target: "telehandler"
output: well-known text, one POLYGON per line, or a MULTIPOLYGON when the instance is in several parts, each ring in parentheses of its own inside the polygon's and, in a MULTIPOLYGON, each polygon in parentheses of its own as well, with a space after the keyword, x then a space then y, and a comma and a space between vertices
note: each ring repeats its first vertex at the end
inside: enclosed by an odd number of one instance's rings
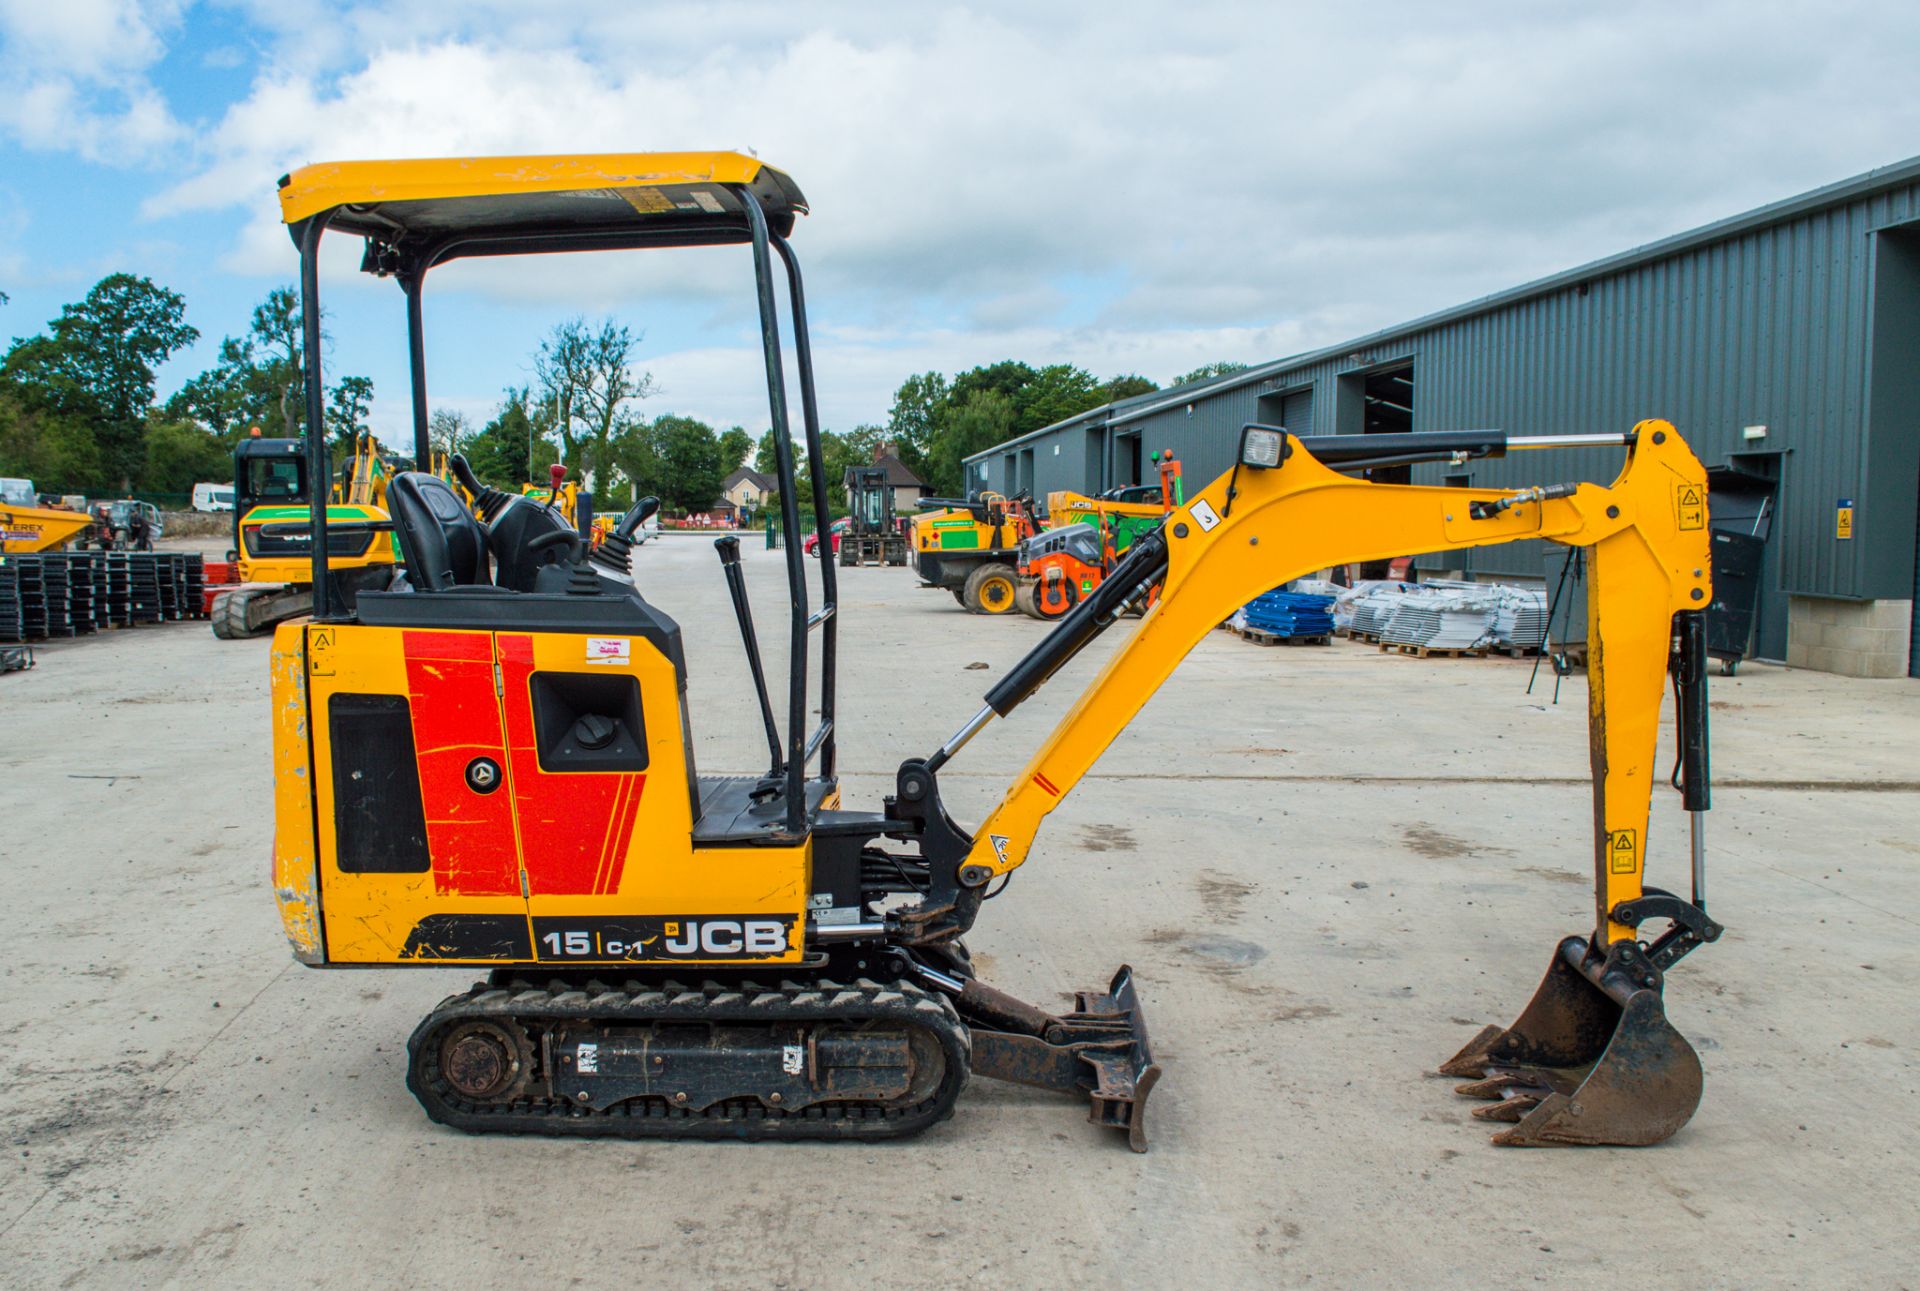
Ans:
MULTIPOLYGON (((1514 1144, 1658 1143, 1690 1119, 1701 1092, 1699 1059, 1663 1013, 1664 973, 1720 929, 1705 915, 1702 814, 1708 805, 1703 617, 1710 593, 1703 468, 1670 424, 1543 440, 1472 431, 1299 438, 1281 427, 1247 426, 1232 470, 1189 497, 985 695, 984 705, 937 750, 904 760, 880 804, 844 806, 837 776, 837 570, 828 540, 818 543, 820 605, 813 607, 802 550, 796 455, 805 452, 817 527, 829 517, 801 274, 788 237, 806 202, 784 172, 734 153, 357 162, 304 168, 281 181, 282 212, 299 250, 307 354, 319 356, 318 254, 326 231, 364 238, 366 267, 399 278, 410 304, 416 438, 427 440, 419 292, 425 273, 458 257, 745 243, 751 252, 782 508, 790 649, 783 730, 765 680, 735 539, 716 543, 767 733, 765 769, 720 776, 695 770, 682 629, 635 584, 627 543, 649 509, 643 500, 591 554, 556 512, 474 486, 478 519, 440 479, 404 472, 387 489, 404 574, 346 606, 331 594, 327 508, 310 503, 313 621, 279 627, 272 648, 276 898, 297 960, 314 966, 473 966, 487 976, 434 1008, 408 1041, 408 1084, 432 1119, 467 1131, 677 1138, 872 1140, 913 1135, 948 1116, 972 1074, 1085 1096, 1092 1119, 1146 1149, 1145 1106, 1159 1074, 1130 969, 1059 1014, 999 992, 976 977, 964 940, 989 896, 1028 858, 1040 826, 1192 648, 1233 609, 1282 581, 1333 564, 1539 538, 1586 549, 1590 560, 1590 727, 1595 799, 1593 928, 1556 946, 1540 990, 1512 1028, 1491 1027, 1448 1063, 1514 1144), (963 829, 942 806, 940 773, 982 727, 1014 709, 1156 584, 1162 592, 977 829, 963 829), (1515 491, 1373 484, 1343 471, 1567 445, 1618 445, 1627 461, 1613 484, 1555 483, 1515 491), (1657 731, 1669 666, 1676 667, 1685 803, 1693 815, 1691 900, 1643 886, 1657 731), (792 337, 802 448, 795 448, 780 297, 792 337)), ((321 420, 318 362, 305 374, 310 423, 321 420)), ((327 479, 324 443, 304 444, 310 478, 327 479)))

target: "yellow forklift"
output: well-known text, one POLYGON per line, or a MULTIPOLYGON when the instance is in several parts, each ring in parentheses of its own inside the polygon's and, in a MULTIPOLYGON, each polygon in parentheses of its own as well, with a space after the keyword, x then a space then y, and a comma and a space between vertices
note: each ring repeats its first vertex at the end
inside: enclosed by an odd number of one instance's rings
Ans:
MULTIPOLYGON (((1710 592, 1700 464, 1670 424, 1546 440, 1464 431, 1300 438, 1279 427, 1246 426, 1231 470, 1189 496, 985 695, 984 705, 935 751, 905 758, 881 801, 844 804, 838 777, 837 586, 801 274, 788 238, 806 202, 790 177, 748 156, 685 153, 348 163, 304 168, 281 181, 282 212, 299 252, 307 354, 319 355, 318 254, 327 232, 366 240, 365 265, 401 281, 413 324, 416 430, 425 445, 418 292, 426 271, 460 257, 728 245, 750 249, 780 490, 790 649, 781 729, 758 650, 735 539, 715 543, 767 734, 767 761, 734 775, 697 770, 684 679, 689 645, 676 621, 634 584, 625 547, 649 508, 636 505, 595 552, 553 510, 477 487, 473 511, 436 476, 402 472, 387 488, 404 574, 348 604, 332 594, 328 508, 309 503, 313 621, 279 627, 272 646, 274 893, 296 958, 313 966, 470 967, 485 977, 436 1006, 409 1039, 407 1082, 431 1119, 466 1131, 680 1138, 876 1140, 911 1135, 945 1118, 975 1074, 1072 1094, 1144 1151, 1146 1101, 1159 1075, 1130 969, 1056 1013, 982 983, 963 939, 1029 853, 1041 824, 1213 625, 1263 590, 1329 564, 1538 538, 1588 552, 1594 817, 1592 926, 1555 946, 1544 981, 1513 1027, 1491 1027, 1446 1064, 1515 1144, 1658 1143, 1688 1121, 1702 1092, 1699 1058, 1664 1015, 1664 974, 1721 929, 1705 913, 1706 705, 1703 615, 1710 592), (943 807, 940 774, 986 724, 1010 713, 1155 586, 1161 593, 980 824, 963 828, 943 807), (1376 484, 1352 476, 1373 467, 1602 444, 1625 452, 1613 484, 1557 482, 1514 491, 1376 484), (1673 668, 1694 886, 1690 899, 1644 885, 1658 726, 1673 668), (809 467, 818 550, 802 555, 797 453, 809 467), (802 437, 796 449, 781 314, 790 326, 802 437), (804 565, 819 561, 817 607, 804 565)), ((317 362, 307 371, 309 419, 318 423, 322 390, 317 362)), ((309 478, 327 478, 324 443, 305 443, 309 478)), ((1178 837, 1157 864, 1185 864, 1178 837)))

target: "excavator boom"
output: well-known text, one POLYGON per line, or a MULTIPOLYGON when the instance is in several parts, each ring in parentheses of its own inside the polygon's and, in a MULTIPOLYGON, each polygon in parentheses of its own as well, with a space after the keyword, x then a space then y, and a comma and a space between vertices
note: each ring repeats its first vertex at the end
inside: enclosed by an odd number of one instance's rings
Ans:
MULTIPOLYGON (((1441 1070, 1476 1078, 1461 1092, 1500 1100, 1488 1118, 1522 1122, 1499 1142, 1658 1142, 1686 1122, 1699 1098, 1699 1060, 1665 1020, 1658 991, 1663 971, 1694 946, 1719 936, 1702 905, 1698 814, 1705 809, 1704 641, 1701 614, 1711 597, 1705 470, 1671 424, 1648 420, 1611 441, 1628 446, 1628 463, 1611 486, 1565 482, 1516 491, 1374 484, 1339 473, 1281 431, 1250 427, 1248 432, 1277 437, 1268 467, 1239 467, 1204 489, 1136 548, 1107 581, 986 696, 986 706, 923 767, 932 774, 987 722, 1011 711, 1147 589, 1162 586, 1157 602, 1041 746, 970 841, 958 881, 974 887, 1025 863, 1039 827, 1200 640, 1232 611, 1275 585, 1329 566, 1539 538, 1589 550, 1589 730, 1594 799, 1594 931, 1562 942, 1534 1004, 1513 1028, 1492 1027, 1441 1070), (1688 748, 1688 808, 1695 813, 1694 902, 1643 885, 1659 717, 1679 621, 1690 703, 1682 702, 1682 741, 1688 748), (1655 916, 1674 924, 1651 948, 1639 945, 1640 924, 1655 916)), ((1470 449, 1382 444, 1340 463, 1349 469, 1470 449)), ((1553 445, 1474 433, 1478 453, 1553 445)), ((1328 445, 1328 454, 1361 452, 1361 445, 1328 445)))

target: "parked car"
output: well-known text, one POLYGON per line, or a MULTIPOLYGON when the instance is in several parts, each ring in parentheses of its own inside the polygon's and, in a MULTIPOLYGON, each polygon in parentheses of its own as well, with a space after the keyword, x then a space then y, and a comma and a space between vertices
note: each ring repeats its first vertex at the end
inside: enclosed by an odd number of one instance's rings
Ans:
MULTIPOLYGON (((848 518, 844 517, 833 521, 830 527, 833 554, 837 555, 840 550, 843 535, 850 522, 848 518)), ((816 552, 818 543, 818 531, 810 531, 803 541, 803 551, 810 556, 816 552)))
POLYGON ((191 504, 193 510, 205 513, 234 511, 234 483, 200 482, 194 485, 191 504))

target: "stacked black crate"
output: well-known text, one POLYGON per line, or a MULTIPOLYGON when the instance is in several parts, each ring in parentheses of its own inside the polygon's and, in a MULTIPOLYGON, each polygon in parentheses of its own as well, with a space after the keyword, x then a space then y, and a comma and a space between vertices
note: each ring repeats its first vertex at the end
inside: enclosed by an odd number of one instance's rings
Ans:
POLYGON ((20 586, 20 557, 0 557, 0 642, 19 642, 25 639, 20 586))
POLYGON ((204 554, 195 552, 183 556, 186 595, 185 610, 188 618, 202 619, 207 617, 203 607, 205 603, 204 593, 205 583, 204 554))
POLYGON ((68 585, 69 613, 70 623, 75 634, 88 634, 97 630, 96 611, 96 591, 93 555, 83 552, 69 552, 65 558, 68 585))
POLYGON ((153 553, 159 599, 161 620, 174 620, 181 617, 179 610, 178 587, 175 576, 176 559, 172 553, 153 553))
POLYGON ((109 623, 115 627, 125 627, 133 624, 132 569, 132 554, 124 552, 109 552, 104 555, 107 584, 107 611, 109 623))
POLYGON ((97 551, 87 553, 92 572, 94 603, 94 622, 97 630, 106 630, 115 625, 111 613, 111 587, 106 552, 97 551))
POLYGON ((46 612, 46 634, 50 637, 70 637, 76 635, 71 613, 70 586, 67 555, 58 553, 48 553, 41 556, 46 612))
POLYGON ((136 624, 160 622, 163 616, 159 563, 153 553, 134 552, 128 555, 131 575, 131 619, 136 624))
POLYGON ((23 622, 23 634, 26 639, 42 639, 48 636, 47 600, 44 580, 43 557, 37 556, 17 557, 19 569, 19 583, 23 622))

